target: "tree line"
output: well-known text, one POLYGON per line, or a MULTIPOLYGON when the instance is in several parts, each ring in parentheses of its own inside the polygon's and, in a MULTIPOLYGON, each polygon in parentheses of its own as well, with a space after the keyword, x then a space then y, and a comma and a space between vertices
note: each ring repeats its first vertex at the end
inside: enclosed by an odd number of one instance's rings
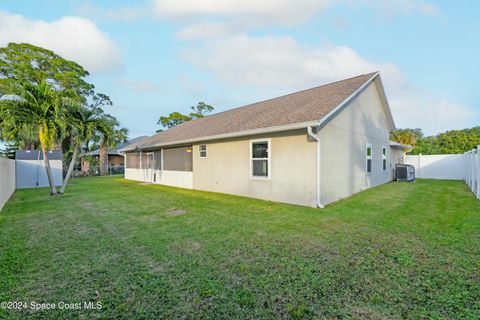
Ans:
POLYGON ((100 168, 103 175, 107 169, 107 149, 127 139, 128 130, 120 127, 116 118, 105 112, 104 108, 112 105, 110 98, 105 94, 96 92, 93 84, 87 82, 88 71, 78 64, 63 58, 49 50, 28 44, 9 43, 6 47, 0 48, 0 140, 6 143, 8 149, 41 149, 52 195, 64 193, 80 153, 96 147, 100 147, 100 168), (60 190, 55 187, 48 157, 48 150, 61 149, 69 166, 60 190))
POLYGON ((390 139, 397 142, 411 145, 413 148, 409 154, 416 155, 421 154, 425 155, 446 154, 462 154, 467 151, 471 150, 480 145, 480 126, 461 130, 451 130, 435 135, 425 136, 421 129, 399 129, 395 130, 390 133, 390 139))

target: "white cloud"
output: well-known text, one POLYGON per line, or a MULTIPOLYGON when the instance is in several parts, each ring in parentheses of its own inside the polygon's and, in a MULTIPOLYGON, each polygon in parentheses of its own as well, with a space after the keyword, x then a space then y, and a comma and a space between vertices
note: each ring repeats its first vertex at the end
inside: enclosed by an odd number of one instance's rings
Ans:
POLYGON ((281 25, 289 25, 304 22, 312 17, 319 12, 327 8, 337 5, 348 5, 353 7, 364 6, 368 6, 378 10, 383 14, 389 15, 417 13, 430 16, 437 15, 441 12, 438 7, 423 0, 302 0, 244 0, 240 1, 236 0, 154 0, 154 6, 158 16, 176 19, 188 19, 199 17, 233 18, 251 26, 272 24, 281 25))
POLYGON ((256 0, 244 0, 240 1, 236 0, 155 0, 154 2, 157 14, 161 17, 177 19, 184 19, 199 16, 204 17, 208 16, 237 18, 249 24, 266 24, 270 23, 279 24, 291 24, 304 21, 309 18, 317 12, 329 5, 330 0, 264 0, 260 1, 256 0))
POLYGON ((136 81, 132 80, 122 79, 118 81, 120 85, 121 85, 129 89, 143 93, 148 93, 157 92, 161 90, 161 87, 157 84, 151 82, 140 80, 136 81))
POLYGON ((110 21, 130 21, 147 16, 151 12, 151 8, 147 6, 143 7, 137 6, 125 6, 113 9, 107 9, 97 5, 88 2, 80 4, 77 8, 78 13, 83 16, 87 16, 97 20, 100 19, 103 21, 107 20, 110 21))
POLYGON ((189 40, 200 39, 204 40, 212 38, 216 38, 228 35, 230 33, 232 33, 233 29, 231 25, 225 23, 217 22, 201 22, 188 25, 175 34, 177 37, 182 39, 189 40))
POLYGON ((421 128, 427 134, 434 134, 448 130, 455 129, 461 129, 475 125, 477 116, 473 110, 463 105, 432 94, 432 93, 414 88, 389 86, 390 90, 387 93, 397 127, 404 128, 421 128))
POLYGON ((398 70, 394 65, 386 63, 372 63, 361 57, 351 48, 344 46, 337 47, 327 46, 319 48, 303 46, 291 37, 261 37, 257 38, 242 34, 209 42, 202 47, 195 50, 189 50, 185 53, 185 57, 188 61, 209 71, 225 82, 235 85, 256 85, 282 88, 291 87, 298 88, 374 71, 381 69, 388 73, 399 74, 398 70))
POLYGON ((76 17, 64 17, 58 20, 49 22, 41 20, 30 20, 20 15, 15 15, 4 11, 0 11, 0 45, 5 47, 9 42, 24 43, 28 43, 46 48, 51 50, 65 58, 75 61, 84 67, 90 72, 95 73, 105 71, 109 71, 118 68, 122 65, 122 61, 120 53, 117 47, 107 34, 103 32, 97 27, 95 23, 87 19, 76 17))
POLYGON ((421 127, 428 133, 434 133, 448 129, 465 127, 474 116, 472 110, 460 104, 452 102, 411 85, 398 67, 390 63, 371 61, 361 56, 354 50, 346 46, 334 46, 312 47, 301 44, 291 37, 253 37, 243 34, 207 42, 203 47, 186 51, 184 56, 188 61, 212 74, 227 85, 239 88, 243 86, 282 93, 286 93, 374 71, 380 71, 397 125, 401 127, 421 127))
POLYGON ((418 13, 427 16, 438 16, 440 13, 440 9, 436 6, 423 0, 366 0, 360 1, 356 0, 355 3, 364 3, 368 5, 372 6, 380 10, 383 14, 388 15, 405 14, 409 14, 418 13))

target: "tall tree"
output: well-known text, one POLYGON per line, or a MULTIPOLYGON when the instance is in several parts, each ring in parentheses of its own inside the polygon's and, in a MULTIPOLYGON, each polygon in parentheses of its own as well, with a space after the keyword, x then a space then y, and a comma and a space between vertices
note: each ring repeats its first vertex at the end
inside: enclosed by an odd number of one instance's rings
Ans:
MULTIPOLYGON (((79 111, 74 109, 70 116, 72 116, 72 125, 68 126, 69 130, 68 129, 62 143, 62 149, 64 156, 64 164, 71 163, 75 149, 76 142, 77 136, 76 137, 77 132, 75 128, 77 121, 82 121, 82 116, 79 111)), ((104 107, 112 106, 112 102, 108 96, 104 94, 100 93, 92 93, 87 99, 82 106, 76 106, 81 109, 87 114, 91 113, 97 117, 107 117, 108 115, 104 111, 104 107)), ((86 144, 88 146, 92 142, 100 142, 101 138, 96 135, 94 135, 87 140, 82 142, 82 144, 86 144)))
MULTIPOLYGON (((161 116, 157 123, 161 125, 165 128, 171 128, 184 122, 204 117, 213 111, 214 107, 203 102, 199 102, 197 105, 190 108, 193 111, 189 115, 185 115, 181 113, 177 112, 173 112, 166 116, 161 116)), ((159 132, 164 131, 161 129, 156 131, 159 132)))
MULTIPOLYGON (((76 63, 63 58, 51 51, 43 48, 23 43, 9 43, 6 47, 0 48, 0 94, 7 94, 12 86, 19 86, 28 83, 34 86, 38 86, 42 83, 49 83, 58 93, 68 92, 75 97, 76 103, 80 103, 84 108, 97 109, 103 112, 102 107, 113 105, 110 99, 106 94, 95 93, 94 86, 86 81, 86 77, 90 74, 83 67, 76 63)), ((73 130, 67 130, 63 142, 61 144, 64 155, 65 164, 74 157, 76 141, 77 137, 72 125, 68 127, 73 130)), ((15 145, 22 146, 27 144, 28 140, 18 132, 16 136, 17 141, 8 141, 15 145)), ((0 139, 4 136, 0 127, 0 139)), ((23 130, 27 131, 28 128, 25 126, 23 130)))
POLYGON ((63 98, 53 86, 43 81, 36 85, 26 82, 21 85, 15 84, 10 85, 9 94, 0 98, 0 117, 1 121, 2 135, 9 140, 13 140, 17 139, 19 133, 26 129, 32 129, 38 138, 42 151, 48 179, 52 195, 57 193, 54 183, 47 151, 53 148, 58 141, 63 131, 64 126, 63 117, 63 98))
POLYGON ((94 86, 88 83, 85 79, 89 74, 83 67, 76 63, 63 58, 51 51, 34 45, 23 43, 10 43, 5 47, 0 47, 0 92, 5 92, 4 90, 13 84, 28 82, 35 85, 46 82, 52 85, 58 90, 72 90, 76 92, 78 96, 87 97, 93 93, 94 86))
POLYGON ((105 115, 102 109, 98 108, 85 108, 84 106, 77 104, 68 105, 65 115, 66 120, 67 118, 67 130, 71 138, 71 142, 73 143, 73 152, 68 169, 59 193, 63 194, 71 177, 76 163, 78 159, 78 155, 81 149, 82 145, 94 137, 96 133, 104 129, 105 126, 111 125, 110 120, 105 115))
POLYGON ((191 108, 193 112, 190 113, 189 116, 190 119, 196 119, 201 118, 207 115, 213 111, 214 109, 214 107, 205 103, 206 102, 197 102, 199 103, 195 106, 192 106, 191 108))
POLYGON ((189 116, 182 114, 178 112, 173 112, 166 116, 161 116, 158 121, 157 124, 161 124, 163 127, 170 128, 190 120, 192 119, 189 116))

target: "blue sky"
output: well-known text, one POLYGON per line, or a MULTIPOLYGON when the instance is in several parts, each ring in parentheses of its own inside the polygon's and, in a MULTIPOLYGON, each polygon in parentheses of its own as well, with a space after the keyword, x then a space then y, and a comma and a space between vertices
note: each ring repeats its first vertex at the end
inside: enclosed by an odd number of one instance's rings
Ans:
POLYGON ((0 6, 0 46, 10 42, 28 42, 48 48, 83 65, 91 73, 90 80, 99 91, 109 95, 115 104, 108 111, 119 119, 122 125, 130 129, 131 137, 154 133, 158 117, 174 111, 186 112, 200 100, 214 105, 216 112, 379 69, 382 76, 397 127, 421 127, 427 134, 480 125, 480 96, 477 77, 480 72, 480 22, 478 15, 480 4, 474 1, 381 0, 172 0, 132 1, 15 1, 3 0, 0 6))

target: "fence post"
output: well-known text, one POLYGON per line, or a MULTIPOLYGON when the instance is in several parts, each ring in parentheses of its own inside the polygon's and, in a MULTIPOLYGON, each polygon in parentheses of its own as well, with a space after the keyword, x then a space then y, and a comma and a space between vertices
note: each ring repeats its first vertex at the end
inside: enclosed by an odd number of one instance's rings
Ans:
POLYGON ((474 182, 474 175, 475 163, 474 165, 475 159, 475 150, 471 150, 471 159, 470 164, 471 170, 470 172, 471 176, 471 180, 470 184, 472 192, 474 192, 474 187, 475 189, 474 182))
POLYGON ((468 151, 468 185, 471 191, 473 189, 472 186, 472 150, 468 151))
POLYGON ((477 174, 476 179, 476 187, 477 185, 476 194, 477 198, 480 199, 480 145, 478 145, 477 148, 477 155, 476 170, 477 174))
POLYGON ((419 154, 418 157, 418 162, 417 160, 418 166, 418 167, 416 175, 418 175, 418 178, 422 178, 421 175, 421 154, 419 154))
POLYGON ((470 152, 469 150, 466 154, 466 182, 469 187, 470 187, 470 169, 471 171, 470 163, 470 152))
POLYGON ((475 174, 475 150, 474 148, 471 152, 471 189, 473 193, 475 189, 474 181, 475 182, 474 178, 475 174))
POLYGON ((466 182, 469 187, 470 184, 470 152, 469 150, 466 154, 466 182))
POLYGON ((477 191, 477 153, 477 149, 473 149, 473 159, 472 164, 473 168, 472 173, 472 191, 476 197, 477 191))

